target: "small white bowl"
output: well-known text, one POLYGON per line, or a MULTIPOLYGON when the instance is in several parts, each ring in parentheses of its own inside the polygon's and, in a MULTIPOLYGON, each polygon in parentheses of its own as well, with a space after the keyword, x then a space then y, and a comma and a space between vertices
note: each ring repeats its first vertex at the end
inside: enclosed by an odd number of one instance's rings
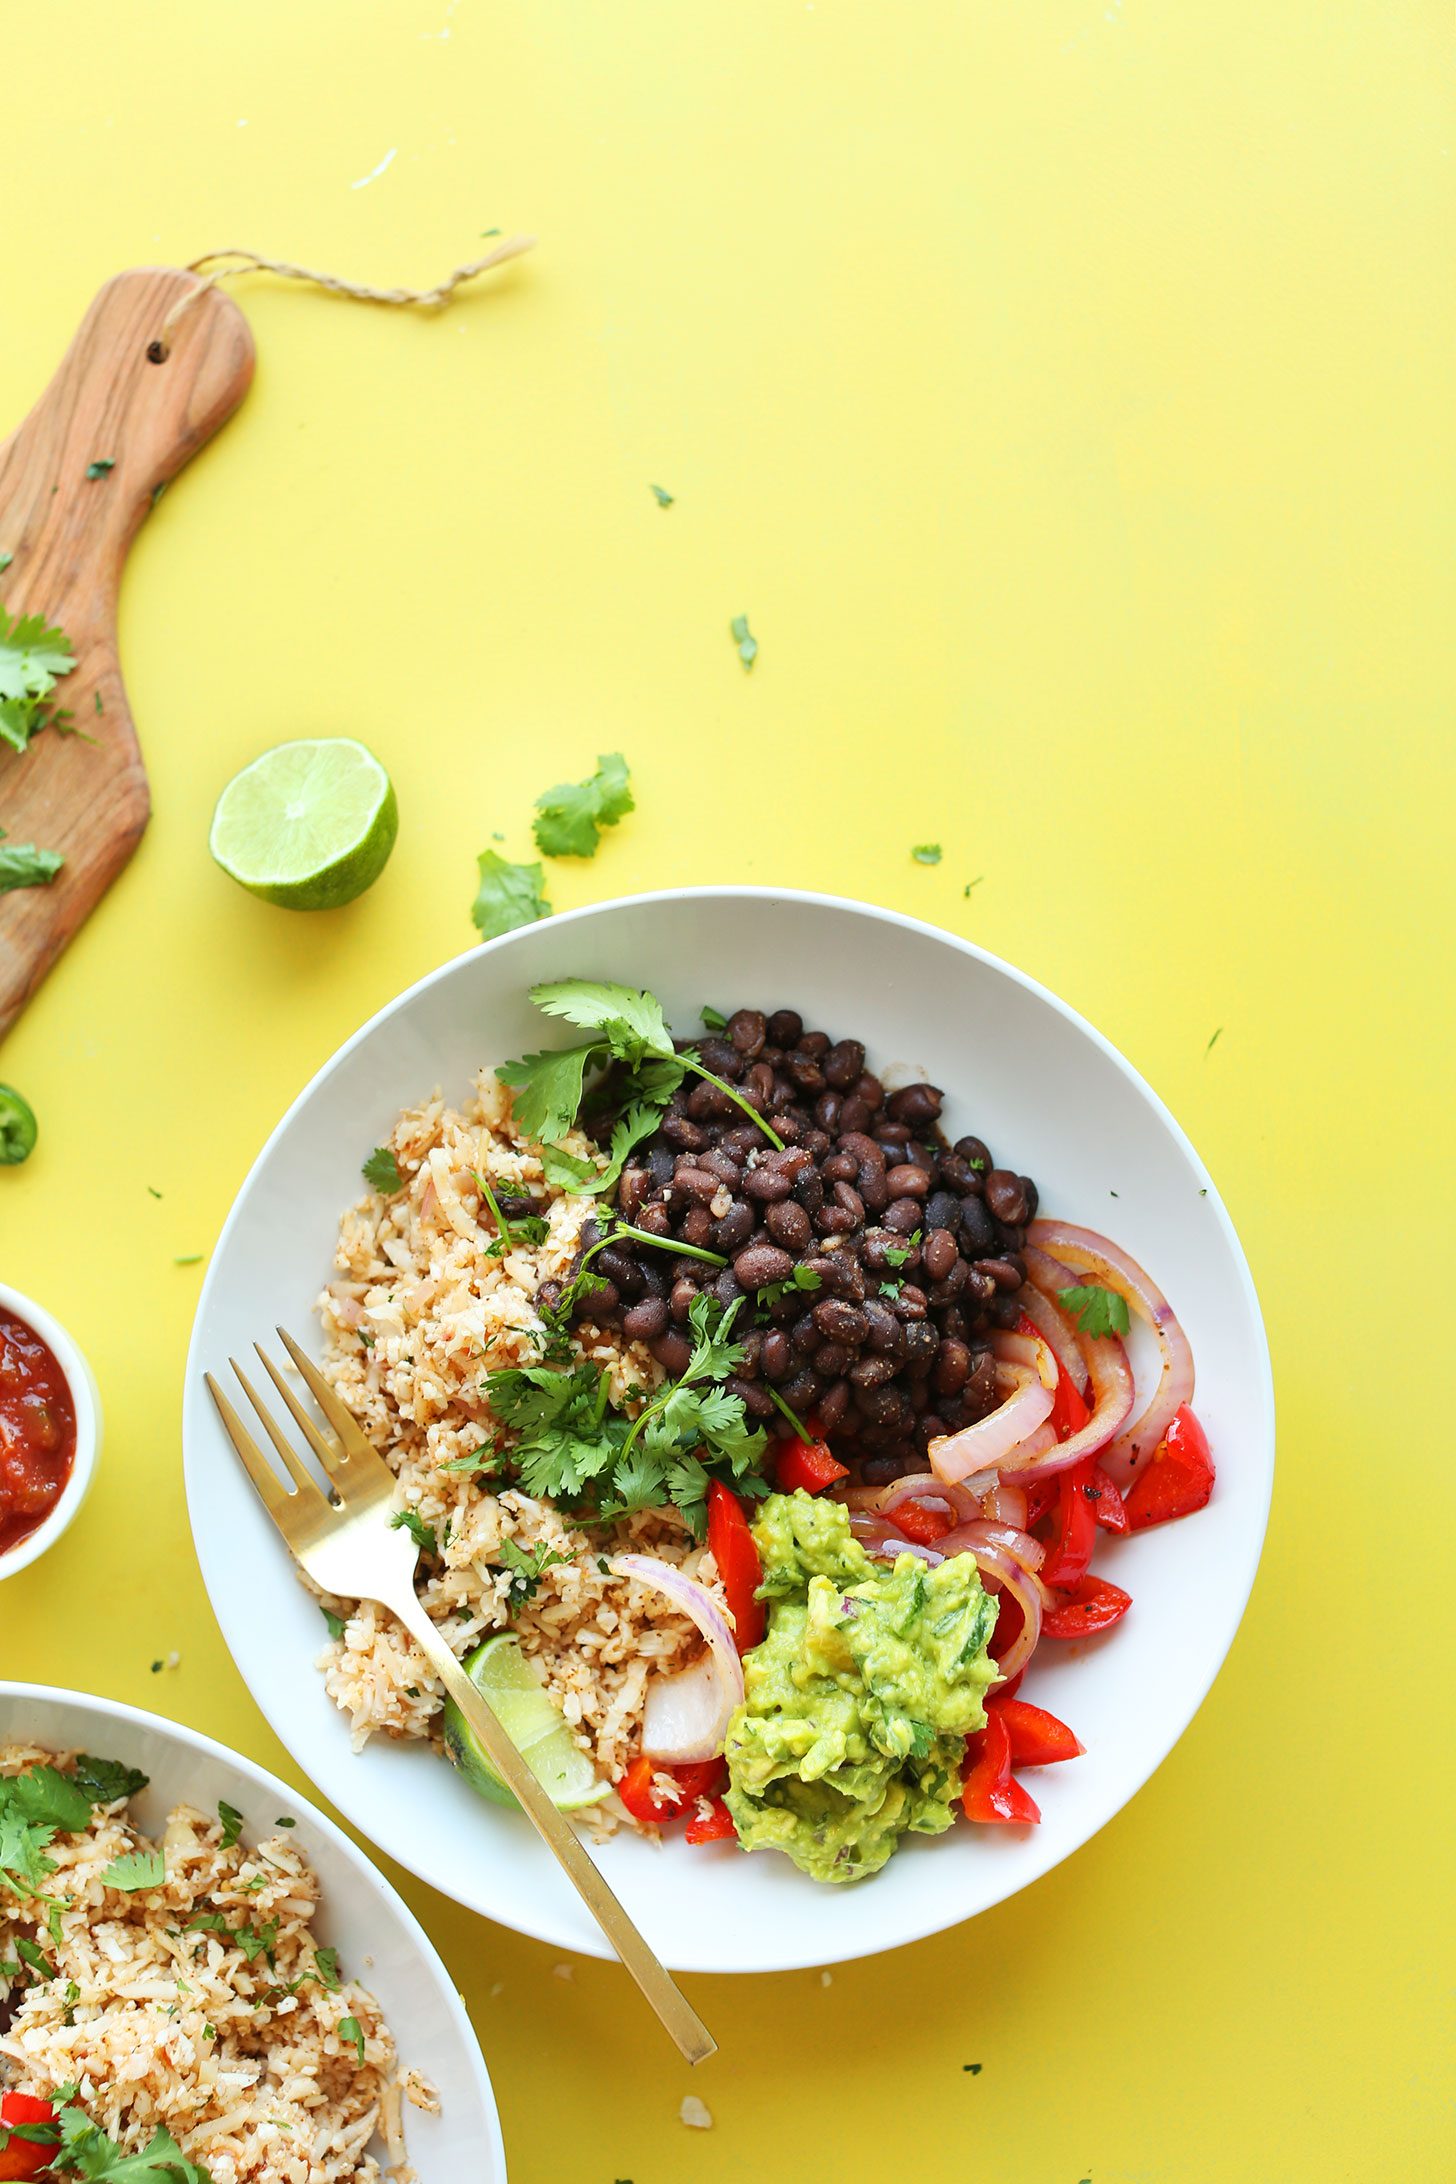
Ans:
POLYGON ((0 1311, 21 1320, 48 1345, 64 1375, 75 1413, 76 1445, 72 1469, 60 1500, 37 1528, 8 1551, 0 1554, 0 1581, 17 1574, 41 1556, 61 1537, 80 1509, 92 1485, 102 1445, 102 1411, 98 1387, 88 1362, 66 1330, 42 1307, 18 1291, 0 1283, 0 1311))

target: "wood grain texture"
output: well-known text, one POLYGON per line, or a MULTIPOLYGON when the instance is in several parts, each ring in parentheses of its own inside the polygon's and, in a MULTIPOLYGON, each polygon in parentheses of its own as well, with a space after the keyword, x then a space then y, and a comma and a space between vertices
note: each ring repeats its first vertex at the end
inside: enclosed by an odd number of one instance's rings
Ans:
POLYGON ((239 308, 215 288, 204 293, 175 324, 163 362, 147 357, 170 307, 196 285, 195 276, 165 267, 125 271, 101 288, 52 382, 26 420, 0 448, 0 552, 14 556, 0 580, 0 597, 9 611, 40 614, 66 631, 78 662, 53 695, 91 742, 45 729, 22 756, 0 745, 0 823, 11 839, 62 852, 66 863, 51 885, 0 894, 0 1038, 135 849, 150 815, 147 778, 118 663, 116 612, 121 571, 129 545, 159 492, 228 417, 247 391, 255 364, 251 332, 239 308), (100 478, 87 478, 88 465, 108 458, 115 466, 100 478))

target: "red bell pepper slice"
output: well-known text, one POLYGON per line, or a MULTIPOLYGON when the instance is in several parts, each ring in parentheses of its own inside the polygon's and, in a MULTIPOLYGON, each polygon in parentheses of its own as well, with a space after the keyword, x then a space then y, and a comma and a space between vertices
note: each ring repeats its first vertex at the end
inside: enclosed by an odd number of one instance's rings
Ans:
POLYGON ((1081 1638, 1110 1627, 1124 1615, 1132 1603, 1130 1595, 1119 1586, 1087 1574, 1058 1605, 1043 1614, 1042 1636, 1070 1640, 1081 1638))
POLYGON ((689 1819, 685 1832, 685 1840, 690 1846, 714 1841, 736 1839, 736 1828, 724 1800, 718 1797, 713 1799, 707 1815, 697 1812, 689 1819))
POLYGON ((1092 1465, 1090 1482, 1085 1491, 1093 1505, 1095 1521, 1102 1528, 1114 1534, 1125 1534, 1129 1527, 1127 1511, 1121 1494, 1111 1478, 1094 1459, 1092 1465))
POLYGON ((754 1596, 762 1580, 761 1562, 743 1505, 721 1479, 710 1482, 708 1493, 708 1543, 724 1587, 728 1607, 733 1619, 735 1643, 740 1656, 761 1643, 765 1632, 765 1605, 754 1596))
POLYGON ((1095 1498, 1088 1498, 1096 1459, 1089 1457, 1057 1474, 1058 1498, 1054 1534, 1039 1573, 1044 1584, 1072 1588, 1080 1582, 1089 1566, 1096 1535, 1095 1498))
POLYGON ((908 1539, 930 1547, 953 1528, 955 1520, 947 1512, 927 1506, 923 1501, 912 1499, 898 1505, 889 1519, 908 1539))
POLYGON ((1011 1764, 1015 1766, 1045 1765, 1081 1756, 1085 1749, 1072 1731, 1050 1712, 998 1691, 986 1701, 988 1713, 994 1713, 1002 1719, 1008 1732, 1011 1764))
POLYGON ((1048 1478, 1037 1481, 1026 1489, 1028 1506, 1025 1528, 1029 1533, 1053 1507, 1057 1502, 1059 1490, 1058 1474, 1048 1478))
POLYGON ((691 1800, 714 1793, 722 1780, 723 1762, 720 1757, 701 1763, 683 1764, 670 1768, 641 1754, 631 1763, 616 1791, 631 1815, 644 1824, 658 1824, 682 1811, 691 1800), (671 1791, 664 1785, 669 1777, 674 1787, 671 1791))
POLYGON ((998 1599, 998 1616, 987 1648, 991 1657, 999 1661, 1005 1656, 1024 1626, 1024 1612, 1014 1594, 1003 1589, 998 1599))
POLYGON ((796 1437, 782 1445, 776 1464, 776 1481, 780 1492, 789 1493, 800 1489, 816 1495, 848 1475, 848 1468, 836 1460, 826 1442, 818 1440, 807 1443, 796 1437))
POLYGON ((1132 1483, 1125 1500, 1129 1527, 1136 1532, 1195 1512, 1205 1506, 1211 1496, 1216 1473, 1207 1435, 1190 1406, 1181 1406, 1145 1469, 1132 1483))
MULTIPOLYGON (((50 2165, 56 2153, 56 2133, 50 2141, 40 2142, 11 2135, 0 2151, 0 2180, 32 2179, 50 2165)), ((13 2133, 16 2126, 51 2126, 57 2111, 49 2100, 14 2090, 0 2099, 0 2125, 13 2133)))
POLYGON ((993 1709, 988 1711, 986 1728, 967 1740, 967 1767, 962 1794, 963 1807, 969 1820, 989 1823, 1032 1824, 1040 1821, 1040 1810, 1022 1786, 1012 1778, 1010 1736, 1005 1720, 993 1709))

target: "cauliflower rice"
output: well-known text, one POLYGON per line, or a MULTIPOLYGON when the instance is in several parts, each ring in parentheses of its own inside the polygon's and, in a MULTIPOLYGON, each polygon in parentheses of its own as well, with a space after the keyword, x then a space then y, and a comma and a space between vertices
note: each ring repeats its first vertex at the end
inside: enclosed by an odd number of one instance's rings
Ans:
MULTIPOLYGON (((48 2098, 70 2083, 90 2117, 129 2153, 141 2152, 164 2125, 188 2158, 205 2166, 216 2184, 375 2184, 381 2172, 368 2144, 383 2131, 398 2184, 411 2184, 400 2121, 402 2094, 422 2109, 438 2109, 434 2088, 414 2070, 398 2077, 394 2043, 375 1999, 358 1984, 306 1978, 296 1995, 276 1992, 313 1970, 316 1952, 310 1926, 320 1898, 317 1878, 287 1832, 225 1848, 219 1816, 179 1804, 155 1846, 128 1820, 125 1797, 95 1808, 88 1828, 55 1836, 47 1852, 58 1868, 45 1885, 61 1938, 34 1899, 18 1895, 0 1874, 0 1959, 15 1967, 0 1977, 0 2085, 48 2098), (157 1887, 125 1893, 101 1878, 113 1860, 152 1847, 165 1853, 165 1880, 157 1887), (227 1934, 188 1925, 197 1916, 215 1916, 253 1936, 276 1920, 270 1951, 248 1956, 227 1934), (16 1943, 42 1949, 56 1975, 26 1983, 16 1943), (339 2024, 352 2016, 364 2039, 363 2061, 339 2024)), ((67 1770, 72 1756, 14 1743, 0 1748, 0 1776, 14 1776, 37 1763, 67 1770)))
MULTIPOLYGON (((343 1216, 332 1281, 319 1300, 325 1339, 324 1372, 400 1479, 400 1506, 417 1514, 442 1544, 442 1564, 421 1562, 418 1597, 458 1657, 493 1631, 512 1626, 577 1740, 607 1781, 620 1781, 639 1733, 649 1677, 687 1666, 703 1644, 693 1624, 654 1590, 606 1571, 603 1558, 628 1547, 670 1561, 720 1594, 712 1559, 673 1509, 641 1512, 604 1528, 576 1528, 550 1504, 441 1469, 492 1439, 496 1424, 479 1388, 486 1371, 539 1362, 534 1296, 543 1280, 566 1278, 595 1200, 546 1185, 538 1154, 512 1126, 510 1092, 483 1069, 463 1113, 435 1097, 402 1115, 389 1140, 406 1187, 394 1196, 367 1195, 343 1216), (537 1196, 549 1225, 545 1242, 489 1258, 496 1228, 474 1177, 478 1170, 499 1193, 537 1196), (505 1539, 561 1554, 524 1607, 509 1606, 511 1572, 491 1561, 505 1539)), ((441 1689, 409 1634, 377 1605, 323 1597, 346 1627, 319 1656, 330 1697, 350 1716, 356 1749, 372 1734, 440 1741, 441 1689)), ((577 1354, 610 1371, 612 1404, 633 1410, 632 1389, 652 1391, 665 1375, 642 1345, 589 1331, 577 1354)), ((582 1815, 596 1833, 635 1822, 613 1795, 582 1815)), ((575 1132, 564 1145, 582 1159, 596 1149, 575 1132)))

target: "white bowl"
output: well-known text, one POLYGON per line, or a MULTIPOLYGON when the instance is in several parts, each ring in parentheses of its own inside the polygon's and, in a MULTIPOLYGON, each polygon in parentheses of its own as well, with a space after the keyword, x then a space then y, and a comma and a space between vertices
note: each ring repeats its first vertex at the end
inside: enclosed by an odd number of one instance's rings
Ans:
POLYGON ((1186 1727, 1226 1655, 1244 1608, 1262 1545, 1272 1478, 1273 1403, 1267 1347, 1254 1288, 1235 1233, 1202 1164, 1159 1100, 1106 1041, 1042 987, 966 942, 900 915, 833 898, 750 888, 699 888, 631 898, 544 920, 449 962, 373 1018, 320 1072, 277 1126, 242 1188, 214 1253, 196 1316, 184 1400, 185 1471, 193 1534, 211 1601, 238 1667, 278 1734, 321 1789, 387 1853, 463 1904, 561 1947, 609 1953, 569 1884, 522 1817, 485 1803, 425 1747, 375 1739, 360 1756, 310 1664, 321 1644, 319 1616, 226 1440, 201 1381, 281 1321, 318 1348, 311 1303, 330 1273, 338 1214, 360 1194, 360 1163, 405 1107, 440 1085, 458 1101, 478 1067, 567 1039, 528 1005, 533 982, 575 974, 650 986, 680 1032, 698 1028, 700 1006, 796 1006, 811 1026, 866 1040, 872 1069, 903 1062, 945 1088, 949 1136, 975 1130, 1005 1162, 1036 1177, 1045 1211, 1110 1230, 1166 1291, 1192 1339, 1199 1403, 1220 1471, 1213 1502, 1195 1518, 1112 1544, 1098 1559, 1135 1597, 1125 1621, 1085 1647, 1044 1647, 1028 1679, 1029 1694, 1074 1724, 1088 1756, 1034 1777, 1044 1823, 1031 1830, 959 1827, 943 1839, 907 1841, 877 1878, 844 1888, 811 1883, 781 1856, 617 1837, 598 1854, 605 1874, 661 1957, 684 1971, 767 1971, 858 1957, 946 1928, 1022 1888, 1078 1848, 1136 1792, 1186 1727))
POLYGON ((0 1554, 0 1582, 26 1568, 59 1539, 80 1509, 93 1482, 102 1442, 102 1413, 98 1387, 87 1360, 67 1332, 47 1311, 19 1292, 0 1283, 0 1310, 24 1322, 49 1346, 66 1380, 75 1413, 76 1447, 72 1469, 60 1499, 42 1523, 7 1552, 0 1554))
POLYGON ((170 1810, 183 1800, 210 1811, 224 1798, 243 1813, 249 1832, 266 1832, 280 1815, 296 1818, 295 1840, 319 1877, 322 1894, 313 1929, 321 1942, 338 1949, 346 1976, 356 1978, 376 1996, 396 2041, 402 2065, 417 2065, 440 2091, 440 2113, 433 2116, 403 2104, 408 2153, 422 2184, 506 2184, 504 2152, 491 2084, 463 2003, 426 1934, 387 1881, 337 1826, 276 1777, 191 1729, 111 1700, 0 1680, 0 1743, 25 1740, 57 1750, 82 1749, 138 1767, 151 1778, 131 1807, 144 1831, 159 1835, 170 1810))

